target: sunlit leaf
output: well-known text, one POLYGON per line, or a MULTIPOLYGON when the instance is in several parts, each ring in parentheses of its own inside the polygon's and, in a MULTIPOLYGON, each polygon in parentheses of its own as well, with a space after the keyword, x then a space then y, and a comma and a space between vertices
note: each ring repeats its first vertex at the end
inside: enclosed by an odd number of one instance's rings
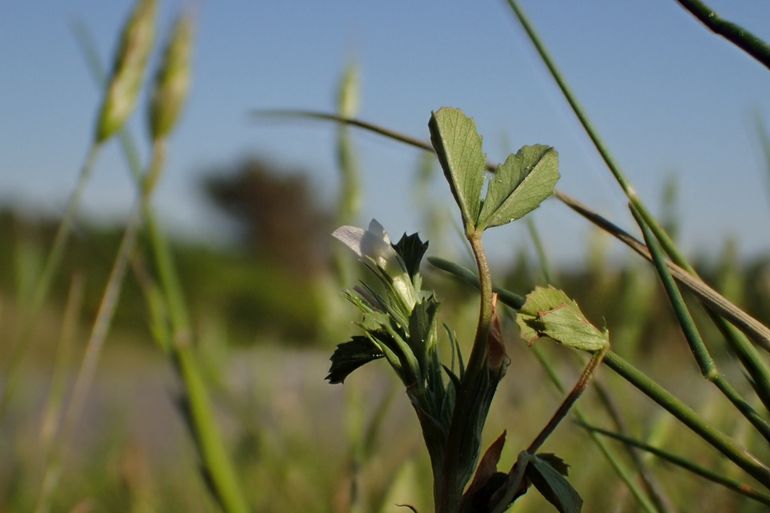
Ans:
POLYGON ((484 181, 486 158, 482 148, 482 139, 476 129, 475 123, 460 110, 452 108, 442 108, 432 114, 429 124, 431 141, 456 201, 459 205, 467 233, 475 230, 480 210, 480 196, 484 181))
POLYGON ((550 286, 546 288, 538 287, 526 297, 526 301, 517 316, 517 323, 521 330, 521 336, 531 344, 539 337, 547 337, 565 345, 578 349, 588 351, 596 351, 606 347, 609 343, 609 334, 607 330, 599 330, 588 321, 580 310, 576 302, 568 297, 563 291, 550 286))
POLYGON ((559 177, 557 152, 553 148, 543 145, 523 146, 516 154, 512 154, 499 166, 496 174, 489 184, 488 191, 479 216, 478 227, 482 229, 502 225, 522 217, 531 211, 552 194, 556 183, 559 177))

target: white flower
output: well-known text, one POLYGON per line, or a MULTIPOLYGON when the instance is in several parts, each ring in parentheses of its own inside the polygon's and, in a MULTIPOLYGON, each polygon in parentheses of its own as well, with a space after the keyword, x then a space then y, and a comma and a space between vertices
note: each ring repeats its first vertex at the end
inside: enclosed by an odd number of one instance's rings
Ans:
POLYGON ((367 230, 353 226, 341 226, 331 234, 353 251, 361 261, 368 265, 373 265, 384 273, 389 279, 393 287, 407 307, 411 311, 416 303, 416 294, 410 278, 402 260, 393 247, 387 233, 378 221, 372 219, 367 230))

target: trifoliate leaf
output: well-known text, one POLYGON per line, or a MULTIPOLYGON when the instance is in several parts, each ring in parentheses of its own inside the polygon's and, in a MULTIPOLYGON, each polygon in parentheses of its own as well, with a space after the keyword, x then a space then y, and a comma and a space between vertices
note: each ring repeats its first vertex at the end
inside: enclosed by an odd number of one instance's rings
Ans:
POLYGON ((554 187, 559 177, 557 152, 551 147, 543 145, 523 146, 515 155, 511 154, 498 168, 494 178, 489 183, 487 194, 479 216, 478 225, 480 229, 502 225, 522 217, 534 209, 553 193, 554 187))
POLYGON ((385 356, 383 352, 368 338, 364 336, 355 336, 349 341, 338 345, 331 358, 331 365, 329 373, 325 378, 332 384, 342 383, 347 376, 362 365, 385 356))
POLYGON ((597 351, 606 347, 609 343, 609 334, 607 330, 599 330, 588 321, 580 310, 576 302, 568 297, 563 291, 550 286, 548 288, 538 287, 526 297, 526 301, 517 316, 517 323, 521 330, 521 336, 530 344, 540 337, 547 337, 565 345, 578 349, 588 351, 597 351))
POLYGON ((432 143, 452 192, 461 210, 466 232, 475 230, 481 206, 480 197, 484 181, 486 158, 482 148, 482 139, 476 129, 475 123, 460 110, 452 108, 442 108, 432 114, 429 124, 432 143))
POLYGON ((563 467, 563 461, 557 469, 551 463, 551 458, 546 458, 536 455, 531 458, 526 471, 526 476, 543 496, 547 500, 561 513, 580 513, 582 506, 582 499, 562 473, 563 467))
POLYGON ((410 277, 414 277, 418 273, 422 259, 428 248, 428 241, 423 242, 417 233, 407 236, 405 232, 400 240, 393 246, 396 251, 404 262, 407 271, 410 277))

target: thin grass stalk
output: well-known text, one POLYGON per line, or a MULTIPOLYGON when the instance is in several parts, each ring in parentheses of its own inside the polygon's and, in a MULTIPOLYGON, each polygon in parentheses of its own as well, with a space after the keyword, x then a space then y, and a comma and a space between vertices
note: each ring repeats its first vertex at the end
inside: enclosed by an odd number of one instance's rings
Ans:
POLYGON ((602 435, 619 441, 628 446, 637 448, 712 482, 725 487, 735 492, 764 504, 770 505, 770 496, 757 490, 750 484, 731 479, 714 472, 711 469, 694 464, 692 461, 623 434, 604 429, 581 421, 580 425, 585 428, 587 432, 602 435))
POLYGON ((50 511, 50 501, 52 493, 55 489, 60 475, 60 459, 55 451, 54 443, 60 427, 60 419, 66 381, 66 368, 69 363, 72 343, 76 331, 77 319, 81 309, 84 283, 82 275, 76 274, 71 281, 55 361, 55 365, 52 373, 51 382, 41 425, 40 440, 45 462, 43 473, 43 490, 35 511, 39 513, 50 511))
MULTIPOLYGON (((725 338, 729 348, 738 359, 746 370, 751 378, 749 382, 766 408, 770 409, 770 368, 754 346, 750 342, 742 332, 706 305, 706 310, 710 318, 725 338)), ((673 240, 663 228, 646 210, 638 210, 639 214, 672 261, 694 277, 700 278, 697 272, 679 249, 673 240)))
MULTIPOLYGON (((697 277, 692 275, 680 266, 669 262, 669 267, 674 278, 699 298, 708 309, 724 317, 751 337, 763 349, 770 352, 770 329, 734 304, 697 277)), ((378 125, 357 119, 344 118, 337 115, 323 112, 298 110, 258 110, 251 113, 254 118, 303 119, 311 119, 345 124, 363 129, 428 152, 433 152, 433 148, 427 142, 378 125)), ((645 245, 633 236, 585 205, 563 192, 556 190, 554 196, 574 211, 628 246, 641 256, 651 261, 651 257, 645 245)), ((494 173, 498 165, 487 162, 487 171, 494 173)))
POLYGON ((608 346, 595 352, 584 369, 575 385, 564 399, 554 414, 530 444, 526 450, 521 452, 508 473, 508 477, 501 496, 494 497, 495 502, 491 513, 502 513, 508 509, 522 485, 526 468, 531 457, 536 454, 548 438, 569 413, 577 400, 582 394, 608 351, 608 346))
MULTIPOLYGON (((642 508, 649 513, 664 511, 657 508, 635 482, 632 474, 619 458, 607 445, 602 439, 596 436, 591 436, 592 440, 596 443, 603 455, 607 458, 614 470, 629 489, 642 508)), ((429 257, 429 262, 436 267, 453 275, 469 286, 479 289, 479 282, 477 276, 467 268, 436 257, 429 257)), ((560 393, 566 391, 561 382, 560 378, 540 347, 534 344, 533 349, 535 355, 560 393)), ((525 303, 525 298, 505 289, 493 288, 502 302, 515 310, 519 309, 525 303)), ((586 418, 576 405, 572 411, 580 419, 586 418)), ((543 270, 545 274, 549 275, 547 270, 543 270)))
MULTIPOLYGON (((119 298, 128 264, 135 247, 142 217, 142 208, 149 200, 152 190, 146 188, 128 221, 93 323, 83 358, 76 377, 71 397, 64 414, 62 429, 57 441, 56 451, 57 455, 53 457, 44 477, 42 490, 39 499, 37 511, 41 513, 47 510, 45 506, 56 489, 61 465, 65 459, 70 440, 78 424, 88 395, 119 298)), ((153 148, 153 155, 148 173, 158 173, 162 168, 165 157, 165 145, 159 144, 153 148)))
MULTIPOLYGON (((637 488, 630 473, 615 454, 611 452, 601 440, 597 440, 600 450, 608 459, 615 470, 621 478, 629 487, 633 495, 639 500, 649 502, 648 498, 637 488)), ((451 274, 467 285, 478 288, 479 282, 475 274, 463 266, 435 257, 428 257, 429 262, 434 266, 451 274)), ((505 289, 494 287, 499 299, 505 304, 515 310, 519 310, 525 301, 524 297, 505 289)), ((556 384, 560 391, 564 390, 552 366, 545 360, 541 350, 537 346, 533 346, 536 355, 548 374, 552 381, 556 384)))
POLYGON ((72 345, 81 311, 84 285, 83 275, 77 272, 71 280, 63 317, 54 363, 54 367, 51 373, 51 380, 46 402, 43 411, 40 434, 40 441, 45 453, 50 452, 51 444, 59 429, 59 423, 66 382, 66 371, 71 359, 72 345))
MULTIPOLYGON (((142 207, 153 262, 160 281, 160 287, 151 286, 150 277, 135 264, 134 269, 140 283, 144 283, 145 295, 151 314, 154 335, 160 346, 169 353, 175 363, 174 367, 183 383, 191 408, 191 428, 198 444, 201 458, 216 489, 217 498, 227 513, 245 513, 248 509, 233 466, 216 423, 205 383, 201 378, 201 372, 191 346, 191 328, 184 294, 168 241, 153 214, 150 203, 146 202, 142 207)), ((148 181, 144 181, 137 154, 136 145, 128 132, 124 130, 120 134, 122 150, 137 186, 141 190, 148 181)), ((83 25, 76 34, 85 55, 93 54, 87 31, 83 25)), ((89 61, 92 77, 98 81, 102 69, 97 58, 89 61)))
MULTIPOLYGON (((361 200, 360 174, 357 156, 352 143, 349 127, 339 124, 337 135, 337 160, 341 179, 340 196, 337 203, 338 207, 336 218, 338 224, 346 224, 354 222, 360 210, 361 200)), ((351 63, 345 70, 341 79, 338 91, 338 111, 341 117, 351 118, 357 116, 359 101, 359 76, 357 67, 351 63)))
POLYGON ((220 504, 226 513, 248 513, 250 510, 244 498, 231 460, 224 445, 221 433, 215 421, 207 387, 202 377, 196 357, 190 345, 176 345, 173 356, 184 383, 192 422, 191 428, 195 430, 195 436, 200 447, 201 457, 205 465, 220 504))
MULTIPOLYGON (((622 466, 617 455, 603 447, 603 441, 598 437, 591 436, 592 440, 596 443, 615 471, 628 487, 635 500, 648 512, 657 511, 664 513, 674 510, 670 500, 664 494, 659 483, 654 480, 649 470, 637 453, 632 448, 627 451, 637 471, 645 488, 646 494, 624 473, 628 471, 622 466)), ((547 283, 553 283, 553 275, 543 243, 536 226, 530 215, 527 219, 527 227, 538 257, 541 270, 547 283)), ((600 398, 600 402, 620 432, 624 432, 623 422, 617 410, 611 400, 611 394, 601 382, 596 380, 594 387, 600 398)), ((560 392, 564 393, 564 388, 553 366, 543 351, 536 344, 531 347, 537 349, 536 356, 539 362, 545 369, 549 377, 560 392)), ((579 420, 585 418, 576 405, 574 411, 575 415, 579 420)))
MULTIPOLYGON (((739 327, 743 331, 751 334, 753 340, 763 349, 770 351, 770 329, 731 302, 704 282, 698 277, 676 263, 667 262, 668 269, 676 280, 702 301, 707 310, 725 318, 739 327)), ((646 245, 624 230, 578 201, 565 194, 558 192, 554 194, 566 205, 574 211, 598 227, 622 242, 642 257, 652 262, 652 257, 646 245)), ((750 360, 760 369, 766 366, 762 361, 759 355, 755 353, 757 357, 750 360)))
POLYGON ((721 36, 751 56, 770 70, 770 46, 765 41, 741 26, 721 17, 712 9, 699 0, 677 0, 679 4, 691 14, 707 28, 716 34, 721 36))
POLYGON ((7 408, 15 393, 20 377, 20 364, 32 344, 31 333, 34 327, 34 322, 41 310, 49 293, 51 285, 59 269, 80 205, 83 193, 93 173, 96 161, 102 147, 101 143, 93 143, 86 156, 74 190, 71 194, 59 225, 39 279, 35 282, 30 301, 25 313, 22 317, 21 326, 11 345, 11 351, 5 367, 6 380, 0 396, 0 421, 4 418, 7 408))
POLYGON ((630 209, 643 233, 646 243, 652 254, 654 263, 678 321, 700 370, 703 377, 714 384, 723 394, 744 416, 766 440, 770 441, 770 426, 722 375, 707 348, 678 288, 665 264, 665 258, 660 247, 637 209, 631 205, 630 209))
MULTIPOLYGON (((744 448, 740 447, 735 441, 706 422, 692 409, 640 370, 615 353, 610 350, 602 362, 632 385, 670 413, 704 440, 765 486, 770 490, 770 469, 744 448)), ((522 306, 517 300, 507 305, 517 310, 522 306)), ((509 293, 506 297, 518 298, 515 293, 509 293)), ((499 296, 501 301, 505 302, 504 296, 499 296)), ((456 266, 447 272, 452 272, 457 267, 462 267, 456 266)), ((436 259, 428 259, 433 263, 436 259)))
POLYGON ((591 379, 602 362, 607 352, 607 347, 593 354, 580 376, 576 384, 567 396, 549 421, 531 443, 527 450, 528 453, 535 454, 567 415, 575 403, 586 389, 591 379))
POLYGON ((157 286, 138 260, 133 258, 134 268, 147 302, 156 340, 162 348, 169 350, 177 372, 181 377, 184 387, 190 420, 189 426, 191 430, 217 500, 227 513, 247 513, 249 509, 243 497, 229 456, 223 443, 223 438, 215 421, 207 386, 204 380, 193 349, 189 342, 182 343, 175 335, 175 329, 165 301, 163 288, 157 286))
MULTIPOLYGON (((638 211, 673 260, 696 278, 698 275, 664 230, 657 222, 640 199, 604 143, 558 69, 534 28, 515 0, 507 0, 510 6, 545 65, 600 155, 631 203, 638 211)), ((726 338, 728 343, 751 377, 751 383, 766 406, 770 409, 770 369, 743 335, 723 319, 719 318, 713 308, 706 305, 712 319, 726 338)), ((752 330, 747 330, 743 327, 746 333, 755 335, 752 338, 765 349, 770 351, 770 342, 765 333, 760 336, 752 330)), ((697 4, 700 2, 688 0, 680 0, 680 3, 697 4)))
MULTIPOLYGON (((666 510, 659 509, 637 483, 632 472, 623 462, 618 454, 598 435, 589 431, 589 437, 609 463, 613 470, 625 485, 641 508, 648 513, 661 513, 666 510)), ((554 366, 541 347, 536 344, 532 346, 532 351, 559 393, 565 393, 566 391, 554 366)), ((572 410, 573 414, 581 424, 587 422, 587 417, 578 404, 572 410)))
POLYGON ((670 413, 705 441, 737 465, 767 488, 770 489, 770 469, 744 448, 740 446, 729 437, 707 423, 692 409, 652 379, 614 352, 609 352, 603 362, 615 372, 670 413))

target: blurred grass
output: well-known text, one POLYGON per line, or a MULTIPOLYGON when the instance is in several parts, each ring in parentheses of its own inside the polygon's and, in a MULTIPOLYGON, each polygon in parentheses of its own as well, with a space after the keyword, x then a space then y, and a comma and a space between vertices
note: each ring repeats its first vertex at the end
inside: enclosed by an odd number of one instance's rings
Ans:
MULTIPOLYGON (((168 240, 184 287, 201 371, 195 378, 209 393, 248 503, 255 512, 291 511, 347 513, 396 511, 404 503, 423 513, 432 508, 430 469, 414 415, 382 365, 371 365, 352 376, 345 391, 324 384, 330 344, 344 340, 349 328, 344 313, 328 321, 338 288, 349 285, 351 272, 337 272, 337 287, 331 272, 307 274, 236 246, 211 247, 193 240, 168 240)), ((151 340, 166 328, 164 315, 148 315, 147 297, 138 280, 127 279, 113 329, 79 428, 68 446, 72 455, 49 511, 204 512, 220 511, 202 479, 200 455, 178 410, 185 388, 151 340)), ((72 334, 89 330, 124 227, 100 227, 79 219, 49 297, 30 334, 32 352, 22 365, 18 397, 0 428, 0 511, 31 511, 36 504, 60 407, 76 369, 73 363, 84 348, 72 334)), ((686 401, 703 417, 766 461, 770 449, 719 393, 703 384, 652 269, 631 261, 610 261, 606 237, 596 231, 588 242, 585 267, 542 270, 545 252, 535 262, 523 251, 495 273, 506 288, 523 293, 554 276, 592 320, 609 328, 615 350, 686 401)), ((588 394, 580 402, 581 417, 598 426, 615 425, 621 416, 629 437, 657 447, 669 446, 687 460, 742 480, 732 465, 616 376, 602 370, 600 379, 618 411, 611 411, 606 398, 588 394)), ((548 377, 506 318, 506 343, 512 363, 489 418, 485 446, 507 428, 509 443, 500 465, 508 468, 516 458, 515 449, 530 441, 560 402, 561 396, 545 384, 548 377)), ((61 219, 27 217, 0 209, 0 339, 9 340, 19 331, 34 299, 32 292, 61 219)), ((583 430, 563 425, 545 447, 571 463, 571 480, 584 498, 587 511, 637 511, 636 503, 583 430)), ((694 255, 691 261, 703 278, 764 323, 770 321, 770 254, 740 262, 735 241, 727 241, 721 255, 694 255)), ((763 506, 647 457, 643 457, 677 511, 763 511, 763 506)), ((442 320, 449 322, 461 341, 470 341, 477 311, 477 295, 426 268, 426 282, 437 289, 442 302, 442 320)), ((428 200, 436 162, 423 156, 415 173, 414 199, 421 204, 432 255, 442 256, 449 229, 444 206, 428 200)), ((352 132, 341 125, 337 138, 342 183, 337 222, 354 223, 359 210, 358 172, 352 132)), ((573 382, 578 373, 574 355, 543 344, 536 352, 564 382, 573 382)), ((356 67, 349 67, 341 86, 338 109, 343 118, 355 115, 358 94, 356 67)), ((663 192, 662 226, 670 232, 677 232, 676 182, 671 181, 663 192)), ((706 343, 722 338, 700 306, 687 304, 706 343)), ((726 378, 740 378, 743 373, 727 349, 712 352, 726 378)), ((515 511, 532 512, 551 507, 534 494, 516 503, 515 511)), ((618 446, 627 468, 641 467, 618 446)), ((137 256, 132 263, 141 271, 148 256, 137 256)), ((768 156, 765 126, 757 125, 768 156)), ((744 395, 752 390, 743 381, 736 392, 744 395)), ((8 358, 9 346, 1 345, 0 357, 8 358)), ((750 404, 766 417, 763 404, 750 404)), ((631 188, 617 172, 623 189, 631 188)))
MULTIPOLYGON (((205 365, 217 365, 217 371, 207 373, 227 438, 234 449, 236 465, 258 511, 335 511, 349 454, 342 393, 321 381, 327 370, 327 351, 316 330, 319 320, 311 303, 297 311, 288 292, 298 285, 278 270, 226 248, 211 249, 185 241, 171 241, 179 263, 180 276, 189 291, 192 317, 202 330, 201 349, 205 365), (269 499, 255 491, 270 489, 269 499)), ((115 511, 119 502, 124 511, 217 511, 203 489, 183 426, 174 411, 172 376, 152 344, 140 289, 130 280, 116 319, 116 328, 96 383, 97 396, 86 411, 86 429, 77 435, 77 455, 51 511, 70 511, 77 502, 88 499, 96 511, 115 511)), ((651 270, 620 262, 612 265, 558 270, 560 284, 582 304, 591 319, 605 319, 611 333, 622 334, 615 348, 685 399, 726 431, 740 429, 721 397, 699 386, 700 382, 660 290, 650 286, 651 270)), ((34 502, 35 488, 29 485, 42 456, 29 433, 38 433, 58 330, 64 316, 69 276, 87 268, 79 330, 87 327, 118 236, 117 230, 95 229, 83 224, 35 333, 37 349, 25 366, 22 394, 2 432, 0 451, 0 505, 4 511, 21 511, 34 502)), ((429 510, 429 467, 407 404, 398 397, 384 420, 381 439, 361 474, 364 508, 387 508, 382 500, 401 488, 404 502, 429 510), (426 485, 408 490, 391 480, 414 471, 426 485)), ((542 385, 546 378, 523 343, 516 340, 508 326, 513 380, 504 383, 489 425, 488 440, 514 425, 510 447, 528 442, 558 403, 558 395, 542 385)), ((561 429, 549 446, 573 464, 573 479, 592 510, 603 510, 629 501, 620 485, 604 486, 611 470, 578 430, 561 429), (588 469, 578 464, 590 460, 588 469)), ((11 330, 19 305, 12 256, 45 248, 55 220, 34 222, 5 211, 0 226, 3 247, 0 280, 5 334, 11 330)), ((699 268, 715 280, 729 270, 730 280, 764 305, 770 297, 762 284, 769 271, 766 258, 740 264, 729 251, 719 258, 702 256, 699 268)), ((612 391, 635 438, 646 439, 654 433, 660 413, 615 377, 603 372, 601 378, 612 391)), ((428 274, 444 303, 444 316, 458 329, 461 340, 469 340, 463 326, 472 326, 476 314, 474 294, 440 276, 428 274)), ((374 365, 351 378, 364 396, 362 416, 370 418, 378 401, 391 386, 381 366, 374 365)), ((702 484, 651 459, 650 463, 677 504, 702 492, 702 484)), ((723 464, 701 442, 676 426, 677 449, 706 467, 723 464)), ((527 290, 538 276, 524 255, 509 265, 504 282, 514 290, 527 290)), ((727 492, 709 492, 700 504, 705 512, 742 507, 747 502, 727 492)), ((544 346, 566 382, 575 376, 567 354, 544 346)), ((606 417, 590 394, 580 404, 593 423, 606 417)), ((527 497, 516 511, 537 511, 543 504, 527 497)), ((727 374, 739 372, 729 361, 715 355, 727 374)), ((588 250, 600 261, 604 243, 596 242, 588 250)), ((747 443, 764 458, 768 452, 748 439, 747 443)), ((516 455, 506 453, 509 464, 516 455)))

